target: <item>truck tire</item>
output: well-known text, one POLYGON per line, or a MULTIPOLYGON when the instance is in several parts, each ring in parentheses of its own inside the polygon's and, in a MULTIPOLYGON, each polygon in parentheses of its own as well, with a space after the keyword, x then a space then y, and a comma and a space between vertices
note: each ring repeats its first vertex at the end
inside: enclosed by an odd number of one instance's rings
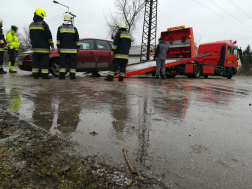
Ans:
MULTIPOLYGON (((59 77, 60 71, 60 59, 54 59, 50 64, 50 68, 49 69, 51 74, 56 77, 59 77)), ((65 75, 68 73, 69 69, 68 65, 67 68, 65 75)))
POLYGON ((233 74, 231 70, 229 74, 227 77, 227 79, 232 79, 233 74))
POLYGON ((208 75, 205 75, 204 78, 207 79, 208 77, 208 75))
POLYGON ((193 76, 195 78, 199 78, 201 75, 201 70, 199 66, 195 66, 193 76))

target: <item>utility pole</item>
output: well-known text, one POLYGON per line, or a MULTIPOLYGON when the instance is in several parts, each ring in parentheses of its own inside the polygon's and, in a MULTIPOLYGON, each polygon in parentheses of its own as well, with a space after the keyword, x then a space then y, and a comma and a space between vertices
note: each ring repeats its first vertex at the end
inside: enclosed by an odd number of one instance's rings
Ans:
POLYGON ((158 0, 145 0, 145 11, 143 27, 142 41, 141 50, 141 56, 140 61, 150 61, 154 60, 154 54, 156 46, 156 40, 157 20, 157 10, 158 0))

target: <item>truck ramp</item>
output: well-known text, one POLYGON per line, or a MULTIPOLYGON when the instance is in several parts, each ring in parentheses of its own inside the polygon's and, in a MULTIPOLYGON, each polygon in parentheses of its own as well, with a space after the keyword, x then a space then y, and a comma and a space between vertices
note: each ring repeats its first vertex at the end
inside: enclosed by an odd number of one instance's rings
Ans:
MULTIPOLYGON (((156 71, 156 61, 148 61, 150 62, 145 62, 133 63, 129 65, 128 66, 126 69, 127 71, 125 75, 125 77, 130 77, 146 73, 156 71)), ((167 68, 182 64, 189 63, 187 62, 192 62, 196 60, 196 56, 195 58, 181 59, 167 59, 166 62, 165 67, 167 68)), ((115 76, 118 77, 120 76, 115 76)))

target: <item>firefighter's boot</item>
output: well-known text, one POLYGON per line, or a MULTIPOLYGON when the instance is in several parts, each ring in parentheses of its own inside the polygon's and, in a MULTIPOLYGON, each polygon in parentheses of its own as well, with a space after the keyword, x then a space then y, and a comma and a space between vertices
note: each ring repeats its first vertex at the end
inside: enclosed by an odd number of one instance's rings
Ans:
POLYGON ((3 69, 0 65, 0 74, 6 74, 7 72, 3 70, 3 69))
POLYGON ((159 79, 159 74, 157 77, 156 75, 156 79, 159 79))
POLYGON ((70 72, 70 80, 76 80, 77 79, 76 76, 76 69, 71 69, 70 72))
POLYGON ((39 73, 33 73, 34 80, 35 79, 39 79, 39 73))
POLYGON ((124 77, 123 76, 119 76, 118 82, 119 81, 123 82, 124 81, 124 77))
POLYGON ((109 75, 103 80, 108 81, 113 81, 114 77, 115 76, 109 75))
POLYGON ((65 75, 66 73, 61 71, 59 77, 60 80, 65 80, 65 75))

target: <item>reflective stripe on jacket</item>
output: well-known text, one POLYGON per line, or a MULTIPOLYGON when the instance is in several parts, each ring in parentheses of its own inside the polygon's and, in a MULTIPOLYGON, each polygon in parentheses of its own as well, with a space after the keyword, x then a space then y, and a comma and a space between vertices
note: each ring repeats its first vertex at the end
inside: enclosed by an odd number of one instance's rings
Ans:
POLYGON ((114 58, 121 59, 128 59, 129 52, 131 47, 131 37, 129 32, 125 29, 120 29, 116 34, 114 42, 112 48, 113 53, 114 51, 114 58))
POLYGON ((16 36, 16 32, 13 30, 9 31, 6 35, 6 40, 8 48, 11 49, 15 48, 17 51, 19 48, 18 37, 16 36))

